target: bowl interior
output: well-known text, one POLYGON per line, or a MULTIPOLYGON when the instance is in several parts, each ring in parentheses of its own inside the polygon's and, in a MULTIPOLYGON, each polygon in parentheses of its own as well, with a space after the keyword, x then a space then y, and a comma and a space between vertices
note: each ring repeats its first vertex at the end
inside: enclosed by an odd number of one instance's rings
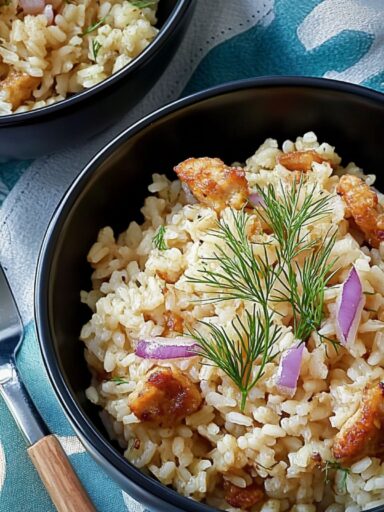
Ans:
MULTIPOLYGON (((70 392, 87 420, 97 427, 102 437, 107 437, 98 417, 98 410, 86 400, 84 390, 89 384, 89 374, 84 360, 82 343, 78 339, 81 326, 91 315, 87 307, 80 305, 79 294, 82 289, 90 290, 90 269, 86 260, 87 253, 102 226, 112 226, 116 234, 125 229, 131 220, 141 221, 140 211, 153 172, 172 174, 172 167, 187 157, 207 156, 220 157, 226 162, 243 161, 268 137, 277 138, 280 143, 287 138, 293 139, 309 130, 314 130, 320 140, 333 144, 345 163, 352 160, 364 168, 365 172, 377 174, 377 188, 384 190, 384 181, 381 172, 382 135, 384 124, 384 101, 378 96, 366 94, 358 89, 315 80, 275 80, 256 82, 254 86, 244 85, 238 90, 221 89, 220 93, 212 97, 203 96, 195 103, 184 102, 181 108, 166 109, 164 114, 129 132, 129 137, 124 134, 98 158, 78 180, 57 213, 49 232, 38 279, 46 284, 40 288, 38 323, 46 361, 53 379, 60 372, 70 392)), ((66 391, 61 388, 61 399, 72 407, 66 391)))

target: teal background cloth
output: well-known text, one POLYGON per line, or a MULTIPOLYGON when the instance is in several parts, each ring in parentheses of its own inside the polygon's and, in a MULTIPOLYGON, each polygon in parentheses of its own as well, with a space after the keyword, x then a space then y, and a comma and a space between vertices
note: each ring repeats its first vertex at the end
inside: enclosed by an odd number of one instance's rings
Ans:
MULTIPOLYGON (((205 31, 212 34, 209 50, 200 52, 198 28, 203 21, 204 5, 197 9, 194 22, 195 33, 191 27, 188 67, 181 90, 184 95, 227 81, 263 75, 290 75, 323 76, 356 82, 384 93, 384 18, 382 0, 278 0, 266 2, 221 0, 216 3, 216 17, 205 31)), ((34 329, 31 295, 19 294, 24 304, 25 338, 18 359, 21 374, 37 406, 50 428, 59 438, 70 457, 76 471, 100 512, 141 512, 143 508, 123 492, 90 457, 81 446, 60 407, 44 370, 34 329)), ((76 164, 65 155, 32 161, 9 162, 0 164, 0 204, 5 202, 0 211, 0 261, 7 261, 7 272, 16 274, 13 264, 18 250, 29 251, 29 244, 20 241, 14 229, 25 208, 34 185, 41 187, 40 194, 59 199, 68 184, 65 180, 59 187, 49 176, 49 168, 56 166, 64 172, 76 164)), ((25 443, 3 401, 0 398, 0 512, 52 512, 54 508, 27 455, 25 443)), ((31 225, 30 243, 38 247, 41 241, 31 225)), ((49 213, 43 200, 39 206, 42 219, 48 221, 49 213)), ((34 274, 34 266, 29 262, 30 267, 24 270, 30 274, 34 274)), ((165 99, 174 99, 173 89, 165 99)), ((39 223, 39 217, 32 222, 39 223)))

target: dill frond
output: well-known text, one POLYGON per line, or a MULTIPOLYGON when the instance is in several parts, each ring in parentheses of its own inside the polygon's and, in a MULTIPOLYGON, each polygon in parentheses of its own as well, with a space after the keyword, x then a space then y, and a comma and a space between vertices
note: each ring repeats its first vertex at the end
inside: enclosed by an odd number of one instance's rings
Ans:
POLYGON ((265 223, 269 225, 273 231, 273 235, 279 244, 280 250, 279 250, 282 260, 289 262, 303 251, 313 248, 316 242, 308 241, 307 235, 302 232, 303 228, 316 221, 328 215, 331 211, 329 203, 332 197, 323 193, 316 199, 314 199, 314 193, 316 189, 316 183, 308 190, 304 190, 305 180, 303 173, 298 181, 295 179, 289 188, 284 187, 282 181, 279 188, 269 185, 264 189, 258 186, 258 192, 262 197, 264 204, 258 211, 259 215, 265 223), (277 194, 276 189, 281 193, 277 194), (299 200, 302 199, 301 206, 299 200), (304 198, 301 198, 304 192, 304 198))
POLYGON ((279 281, 283 285, 282 289, 278 290, 273 299, 278 302, 287 302, 291 305, 293 312, 293 332, 296 339, 306 341, 312 332, 318 329, 323 318, 324 294, 326 286, 334 274, 332 270, 335 260, 329 261, 330 254, 335 242, 335 234, 322 242, 306 257, 302 266, 295 261, 282 259, 279 254, 279 264, 281 271, 279 274, 279 281))
POLYGON ((234 229, 222 218, 218 223, 216 229, 209 232, 214 236, 224 241, 224 248, 217 243, 213 257, 203 259, 203 268, 197 277, 188 277, 188 282, 204 285, 209 289, 209 293, 212 293, 212 297, 204 300, 204 302, 219 302, 232 299, 241 299, 261 304, 267 302, 275 280, 273 265, 269 265, 266 248, 264 245, 264 258, 255 257, 252 246, 246 235, 246 228, 249 217, 243 210, 230 210, 234 224, 234 229), (209 270, 207 263, 212 260, 219 262, 219 270, 209 270))
POLYGON ((339 462, 335 461, 331 461, 327 460, 326 462, 325 460, 324 466, 322 470, 325 474, 325 478, 324 479, 326 484, 330 482, 331 481, 330 476, 330 472, 331 470, 342 471, 343 475, 340 484, 340 490, 342 491, 346 491, 347 489, 347 478, 350 473, 350 469, 348 468, 343 467, 339 462))
POLYGON ((93 24, 89 26, 83 31, 82 36, 88 35, 89 34, 96 30, 102 25, 105 23, 107 16, 108 15, 106 15, 99 20, 93 24))
POLYGON ((102 45, 100 42, 95 39, 93 39, 92 44, 92 51, 95 62, 97 58, 97 56, 102 45))
POLYGON ((164 238, 166 231, 166 229, 162 224, 158 229, 154 237, 153 238, 153 244, 157 249, 162 251, 167 249, 168 248, 164 238))
POLYGON ((272 323, 272 313, 268 313, 266 317, 263 312, 256 311, 255 305, 252 314, 246 311, 246 319, 244 323, 237 314, 231 324, 236 336, 232 337, 227 333, 226 328, 204 321, 199 322, 208 330, 208 336, 202 335, 195 329, 190 329, 190 334, 200 346, 199 354, 211 362, 206 364, 212 364, 218 367, 234 382, 241 392, 242 398, 240 408, 243 412, 246 403, 247 395, 264 373, 265 365, 274 359, 278 353, 274 351, 274 346, 281 333, 281 328, 272 323), (253 364, 259 360, 259 365, 255 376, 253 364))
POLYGON ((124 384, 128 383, 130 381, 125 380, 120 377, 114 377, 110 379, 110 380, 118 385, 118 386, 124 384))
POLYGON ((253 315, 248 313, 245 325, 238 316, 231 325, 237 336, 233 340, 223 328, 207 322, 202 322, 208 331, 207 338, 195 330, 190 333, 201 347, 201 355, 220 368, 233 380, 242 393, 241 409, 243 410, 249 391, 260 378, 267 362, 277 355, 273 347, 282 332, 272 319, 276 313, 271 306, 275 303, 286 302, 291 305, 293 314, 293 334, 298 341, 306 342, 311 333, 319 328, 323 317, 324 296, 325 288, 334 274, 332 270, 335 260, 328 261, 337 235, 328 233, 324 241, 310 238, 305 227, 329 214, 331 195, 314 193, 316 186, 304 188, 305 178, 301 177, 299 182, 294 181, 289 188, 280 183, 280 194, 271 186, 259 190, 265 204, 257 210, 261 218, 272 230, 276 243, 275 247, 277 262, 271 264, 268 259, 267 244, 262 243, 262 256, 254 254, 254 246, 247 237, 247 224, 250 216, 243 210, 231 210, 231 222, 221 219, 211 234, 218 239, 213 256, 202 258, 202 267, 195 276, 187 277, 188 282, 203 285, 209 296, 201 302, 215 303, 232 299, 238 299, 255 304, 253 315), (261 361, 258 373, 252 378, 252 366, 261 356, 261 361), (298 258, 305 251, 304 263, 299 264, 298 258), (218 264, 213 270, 210 265, 210 261, 218 264))
POLYGON ((324 293, 327 285, 334 274, 332 270, 336 260, 329 261, 330 255, 336 240, 336 234, 327 233, 324 240, 315 239, 311 240, 303 229, 310 224, 321 219, 330 213, 330 200, 332 196, 322 193, 316 198, 316 183, 305 190, 305 176, 301 174, 299 181, 294 180, 290 188, 285 188, 281 181, 280 186, 280 195, 271 185, 264 189, 257 189, 264 201, 264 205, 258 212, 263 221, 267 223, 273 230, 273 236, 278 243, 277 255, 278 265, 275 271, 278 280, 282 287, 272 300, 279 302, 287 302, 291 305, 293 312, 293 332, 296 339, 305 342, 313 331, 318 329, 323 318, 324 293), (303 251, 307 252, 303 265, 299 264, 296 259, 303 251))

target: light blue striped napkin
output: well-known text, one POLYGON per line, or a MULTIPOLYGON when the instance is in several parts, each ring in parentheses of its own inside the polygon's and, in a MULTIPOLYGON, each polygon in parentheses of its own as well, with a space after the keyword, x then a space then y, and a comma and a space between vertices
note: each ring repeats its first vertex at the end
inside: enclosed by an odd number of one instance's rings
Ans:
MULTIPOLYGON (((86 488, 100 512, 142 512, 142 507, 130 498, 95 464, 74 435, 58 404, 45 373, 34 332, 33 317, 33 281, 38 250, 45 230, 52 213, 67 187, 86 162, 107 140, 138 118, 178 96, 226 81, 261 75, 295 75, 324 76, 359 83, 384 92, 384 17, 383 0, 230 0, 210 1, 198 0, 196 12, 186 37, 173 61, 156 86, 141 103, 117 125, 84 146, 31 162, 8 163, 0 165, 0 249, 0 260, 4 265, 18 301, 26 328, 26 338, 19 357, 21 372, 33 398, 52 431, 57 434, 86 488)), ((25 444, 4 404, 0 398, 0 512, 50 512, 54 509, 27 456, 25 444)))

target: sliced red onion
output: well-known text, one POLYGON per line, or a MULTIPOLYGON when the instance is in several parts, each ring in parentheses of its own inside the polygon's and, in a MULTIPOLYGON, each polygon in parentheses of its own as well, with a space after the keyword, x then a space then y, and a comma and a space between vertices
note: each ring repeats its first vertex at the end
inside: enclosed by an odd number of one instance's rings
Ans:
POLYGON ((248 202, 254 207, 261 206, 265 206, 265 203, 263 198, 260 193, 255 192, 248 195, 248 202))
POLYGON ((142 339, 138 341, 135 351, 135 354, 140 357, 148 359, 173 359, 191 357, 196 356, 200 348, 192 338, 184 337, 167 338, 165 337, 155 337, 153 338, 142 339))
POLYGON ((191 192, 190 188, 186 183, 182 182, 181 183, 182 190, 183 190, 188 204, 197 204, 198 202, 191 192))
POLYGON ((43 13, 47 19, 47 24, 51 26, 54 20, 54 14, 53 7, 51 4, 47 4, 44 9, 43 13))
POLYGON ((364 306, 364 298, 362 286, 360 279, 355 267, 352 268, 347 278, 343 284, 336 306, 336 330, 339 340, 342 345, 345 345, 354 341, 356 337, 357 331, 361 318, 362 311, 364 306))
POLYGON ((45 0, 20 0, 20 5, 26 15, 31 14, 31 15, 35 15, 43 13, 46 4, 45 0))
POLYGON ((277 389, 283 394, 292 397, 295 393, 300 372, 304 347, 304 343, 302 343, 297 346, 289 349, 283 354, 280 360, 277 379, 277 389))

